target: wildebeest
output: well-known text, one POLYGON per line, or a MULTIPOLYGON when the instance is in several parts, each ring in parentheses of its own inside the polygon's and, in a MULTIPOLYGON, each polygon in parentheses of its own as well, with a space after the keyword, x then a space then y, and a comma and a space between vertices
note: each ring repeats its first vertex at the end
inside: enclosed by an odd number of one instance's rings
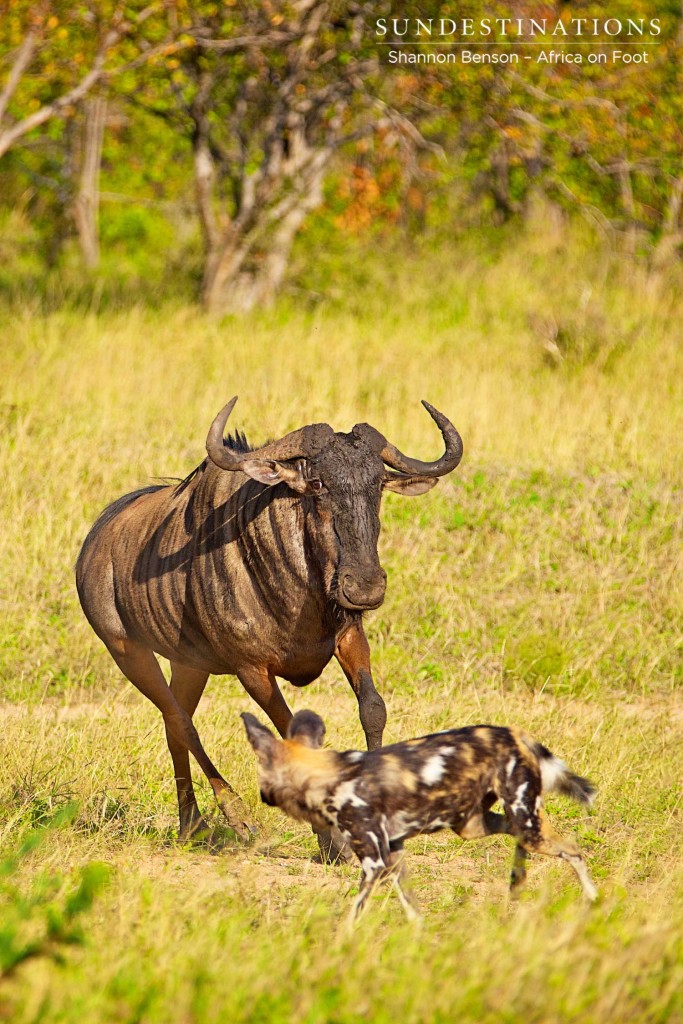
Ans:
POLYGON ((192 719, 210 673, 233 673, 283 736, 292 716, 275 679, 279 676, 300 687, 316 679, 334 654, 355 692, 368 749, 380 747, 387 712, 371 676, 369 647, 362 626, 362 613, 383 603, 386 580, 377 552, 380 500, 383 489, 407 495, 423 494, 460 463, 463 442, 450 421, 428 403, 423 403, 443 434, 446 452, 432 463, 406 457, 369 424, 358 424, 348 433, 336 433, 327 423, 308 425, 254 450, 240 434, 224 439, 225 426, 236 397, 214 419, 207 438, 208 457, 180 484, 148 487, 123 496, 104 510, 85 540, 76 565, 77 588, 84 613, 125 676, 162 712, 176 779, 182 839, 207 828, 198 808, 190 775, 189 752, 196 758, 231 826, 244 837, 247 817, 241 801, 204 751, 192 719), (154 653, 170 660, 172 673, 169 688, 154 653))
POLYGON ((512 834, 517 840, 511 879, 511 891, 518 891, 525 879, 525 857, 531 852, 559 857, 571 864, 589 901, 598 895, 574 838, 564 839, 554 832, 542 809, 542 792, 558 791, 585 805, 591 803, 595 790, 588 780, 570 773, 566 765, 541 744, 517 729, 484 725, 449 730, 394 744, 372 752, 349 751, 341 753, 321 748, 326 728, 321 718, 309 710, 293 715, 285 741, 280 741, 250 713, 242 714, 248 737, 257 756, 261 799, 268 805, 277 806, 293 818, 309 822, 318 830, 336 826, 361 863, 362 877, 351 919, 361 913, 373 888, 382 877, 391 877, 409 918, 418 913, 414 898, 402 883, 401 853, 405 839, 449 828, 464 838, 477 838, 497 833, 512 834), (502 803, 504 815, 490 811, 497 799, 502 803))

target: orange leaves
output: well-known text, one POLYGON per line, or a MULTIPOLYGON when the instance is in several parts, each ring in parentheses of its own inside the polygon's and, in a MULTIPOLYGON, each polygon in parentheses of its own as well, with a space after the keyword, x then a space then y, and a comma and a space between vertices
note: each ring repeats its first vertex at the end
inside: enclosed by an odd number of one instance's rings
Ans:
MULTIPOLYGON (((369 228, 374 222, 394 223, 400 214, 399 196, 402 190, 402 176, 401 167, 392 163, 382 165, 375 173, 370 167, 355 165, 349 174, 342 179, 338 188, 338 198, 347 205, 334 219, 338 227, 350 233, 359 233, 369 228)), ((407 201, 412 210, 422 210, 425 200, 417 187, 408 189, 407 201)))
POLYGON ((347 200, 348 204, 343 212, 335 218, 339 227, 352 233, 368 228, 374 218, 380 195, 380 191, 378 183, 369 169, 355 165, 350 176, 342 180, 339 190, 340 199, 347 200))

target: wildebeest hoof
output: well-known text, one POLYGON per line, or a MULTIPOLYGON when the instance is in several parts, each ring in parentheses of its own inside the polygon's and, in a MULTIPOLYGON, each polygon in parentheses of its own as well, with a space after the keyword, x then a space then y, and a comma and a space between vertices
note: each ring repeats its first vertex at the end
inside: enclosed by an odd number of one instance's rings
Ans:
POLYGON ((251 842, 258 832, 249 819, 246 807, 241 799, 229 786, 217 796, 218 803, 229 827, 235 834, 239 840, 245 843, 251 842))
POLYGON ((354 862, 355 858, 350 846, 345 840, 338 829, 335 828, 316 832, 320 854, 320 861, 323 863, 336 864, 350 863, 354 862))
POLYGON ((251 823, 244 821, 227 820, 226 825, 226 832, 234 834, 236 841, 242 844, 251 844, 257 838, 257 830, 251 823))
POLYGON ((209 843, 213 832, 212 828, 202 817, 180 828, 178 835, 178 842, 181 844, 204 845, 209 843))

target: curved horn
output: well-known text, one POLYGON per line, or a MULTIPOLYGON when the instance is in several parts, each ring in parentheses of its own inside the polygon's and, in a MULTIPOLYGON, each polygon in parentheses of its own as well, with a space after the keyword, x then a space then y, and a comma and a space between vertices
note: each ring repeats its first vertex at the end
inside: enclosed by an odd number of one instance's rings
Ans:
POLYGON ((324 448, 334 436, 334 432, 328 424, 312 424, 291 432, 283 437, 260 448, 246 453, 236 453, 224 445, 223 439, 226 423, 237 400, 236 395, 221 411, 215 418, 210 428, 206 442, 206 449, 211 461, 221 469, 239 471, 246 460, 276 460, 285 461, 290 459, 312 457, 324 448))
POLYGON ((209 457, 213 463, 221 469, 230 470, 238 470, 242 460, 239 455, 224 446, 223 437, 227 421, 237 400, 238 396, 234 396, 231 400, 217 415, 214 419, 209 430, 206 441, 206 449, 209 457))
POLYGON ((440 458, 433 462, 426 462, 406 457, 394 446, 385 440, 381 452, 382 459, 388 466, 402 473, 431 477, 438 477, 448 474, 456 468, 461 460, 463 452, 462 440, 458 432, 445 415, 423 400, 422 404, 439 427, 443 436, 445 444, 445 452, 440 458))

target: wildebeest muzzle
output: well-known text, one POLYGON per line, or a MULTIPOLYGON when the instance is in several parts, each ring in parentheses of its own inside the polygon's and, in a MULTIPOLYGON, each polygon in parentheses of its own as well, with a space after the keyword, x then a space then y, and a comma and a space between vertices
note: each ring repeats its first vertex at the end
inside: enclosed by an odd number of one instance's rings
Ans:
POLYGON ((340 568, 338 575, 338 600, 343 606, 353 610, 370 610, 379 607, 384 600, 387 579, 385 571, 381 567, 367 572, 358 569, 340 568))

